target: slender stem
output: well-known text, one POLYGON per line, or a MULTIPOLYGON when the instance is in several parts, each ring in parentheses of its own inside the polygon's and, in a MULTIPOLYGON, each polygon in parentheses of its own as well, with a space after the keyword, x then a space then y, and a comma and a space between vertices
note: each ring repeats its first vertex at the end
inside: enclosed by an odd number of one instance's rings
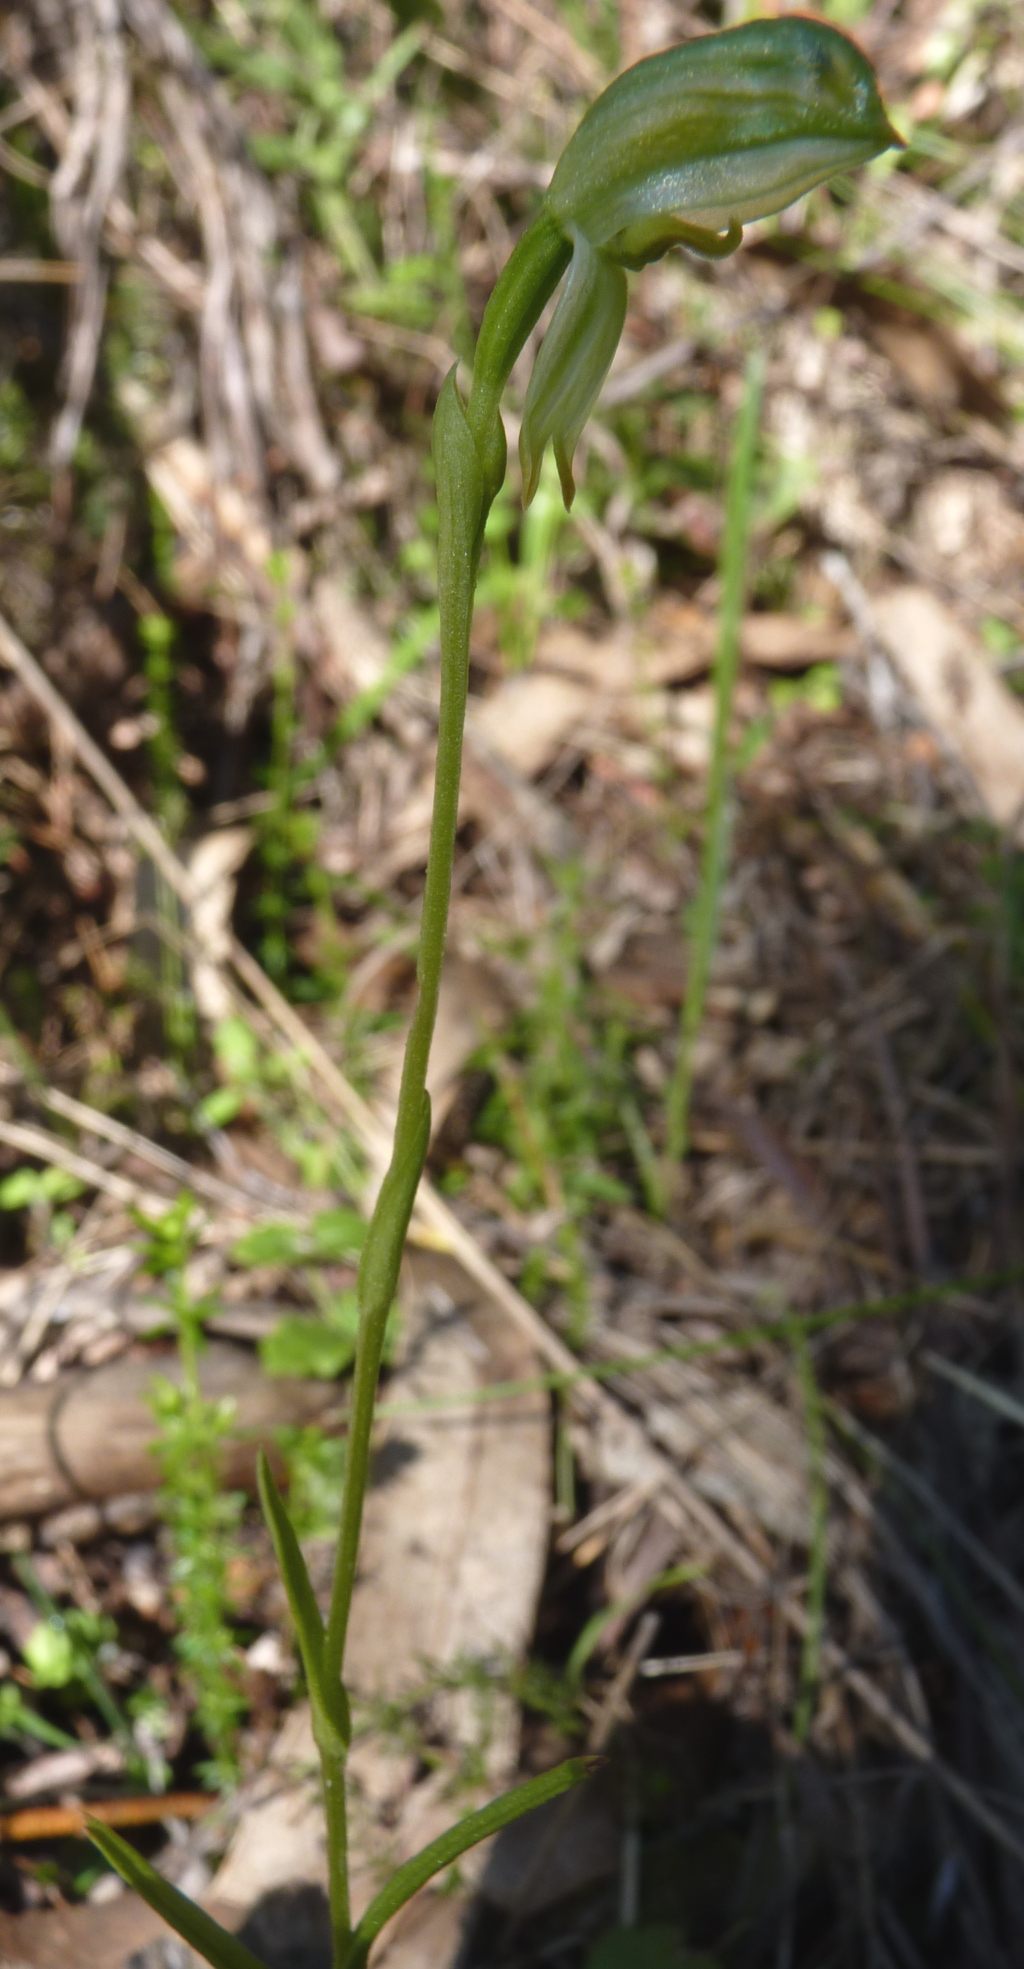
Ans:
MULTIPOLYGON (((431 1108, 425 1082, 441 984, 457 827, 473 604, 486 516, 505 474, 506 450, 498 403, 509 372, 568 261, 570 248, 548 216, 543 213, 515 250, 493 292, 481 327, 473 392, 464 407, 452 371, 441 392, 433 425, 439 522, 438 551, 441 675, 435 791, 421 920, 417 1001, 405 1051, 392 1157, 370 1224, 359 1270, 359 1318, 344 1485, 331 1602, 324 1639, 323 1678, 327 1689, 341 1678, 354 1587, 385 1325, 397 1285, 406 1233, 429 1142, 431 1108)), ((330 1888, 335 1965, 343 1963, 350 1938, 344 1756, 322 1752, 330 1853, 330 1888)))
POLYGON ((417 1002, 406 1046, 392 1159, 369 1230, 360 1271, 360 1317, 340 1531, 324 1658, 325 1678, 341 1673, 356 1565, 384 1325, 396 1285, 406 1230, 430 1135, 426 1077, 441 980, 457 826, 471 626, 477 570, 487 512, 504 475, 505 449, 498 404, 509 372, 566 265, 571 248, 544 213, 516 247, 492 294, 481 329, 472 395, 464 409, 452 373, 439 399, 434 437, 439 515, 438 561, 441 677, 435 792, 421 922, 417 1002))
POLYGON ((705 999, 717 936, 722 892, 729 855, 732 768, 729 729, 739 657, 739 642, 746 588, 754 466, 764 379, 764 357, 757 352, 748 358, 743 395, 730 463, 722 560, 722 593, 714 673, 715 713, 707 793, 705 833, 698 891, 690 923, 690 952, 685 996, 681 1014, 678 1057, 667 1103, 667 1155, 674 1162, 687 1154, 694 1046, 703 1018, 705 999))
POLYGON ((458 811, 462 743, 468 675, 469 635, 479 547, 481 497, 478 469, 475 484, 463 480, 453 489, 439 485, 440 527, 439 558, 443 574, 441 601, 441 687, 434 805, 422 912, 418 975, 419 993, 405 1052, 392 1160, 371 1223, 359 1275, 360 1315, 338 1550, 324 1656, 325 1680, 341 1673, 356 1565, 384 1326, 396 1286, 406 1230, 429 1138, 429 1105, 425 1084, 442 971, 458 811))
POLYGON ((351 1943, 352 1930, 348 1872, 348 1849, 345 1754, 328 1754, 321 1746, 320 1757, 325 1807, 329 1896, 333 1963, 343 1962, 351 1943))

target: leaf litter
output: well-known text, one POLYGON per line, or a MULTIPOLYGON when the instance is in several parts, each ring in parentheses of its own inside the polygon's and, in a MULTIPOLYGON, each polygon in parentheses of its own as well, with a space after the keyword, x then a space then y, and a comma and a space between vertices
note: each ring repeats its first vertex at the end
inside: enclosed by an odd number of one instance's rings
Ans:
MULTIPOLYGON (((582 452, 580 515, 562 523, 544 481, 528 524, 499 510, 477 618, 440 1108, 388 1390, 359 1619, 366 1671, 358 1767, 367 1875, 430 1837, 433 1814, 554 1761, 581 1736, 613 1747, 610 1777, 419 1907, 381 1959, 391 1964, 618 1960, 743 1962, 1012 1962, 1020 1893, 1022 1729, 1015 1659, 1019 1433, 978 1387, 1017 1399, 1021 584, 1019 22, 997 5, 968 31, 931 0, 848 10, 914 136, 907 163, 752 230, 745 253, 712 269, 667 260, 636 282, 623 346, 582 452), (726 444, 751 328, 768 359, 751 590, 731 732, 739 772, 729 875, 694 1067, 690 1156, 667 1171, 663 1141, 702 832, 726 444), (579 1688, 564 1676, 575 1642, 602 1616, 579 1688)), ((144 1388, 172 1356, 158 1282, 142 1274, 135 1214, 196 1196, 191 1279, 242 1419, 244 1384, 285 1446, 312 1550, 330 1497, 330 1428, 344 1430, 344 1380, 291 1385, 260 1373, 258 1349, 277 1330, 337 1337, 354 1252, 317 1249, 317 1223, 374 1191, 412 975, 438 688, 424 428, 440 380, 586 93, 618 60, 604 21, 515 2, 402 26, 383 8, 165 8, 139 0, 118 9, 15 7, 3 27, 3 382, 0 386, 3 875, 3 1400, 37 1435, 44 1492, 0 1495, 0 1542, 58 1607, 117 1626, 97 1669, 120 1701, 151 1690, 175 1795, 195 1791, 194 1691, 171 1646, 176 1617, 144 1388), (94 1452, 110 1385, 132 1388, 133 1466, 94 1452), (171 624, 174 688, 160 699, 144 624, 171 624), (149 829, 154 808, 187 852, 188 876, 149 829), (74 262, 66 288, 12 270, 74 262)), ((236 1672, 248 1705, 237 1793, 162 1848, 167 1876, 244 1908, 266 1886, 320 1880, 320 1834, 285 1613, 251 1506, 230 1581, 236 1672)), ((0 1600, 9 1689, 81 1752, 3 1729, 6 1791, 64 1809, 142 1794, 82 1689, 39 1681, 33 1596, 13 1570, 0 1600)), ((118 1911, 74 1844, 20 1842, 2 1848, 7 1956, 115 1960, 118 1911)), ((716 10, 620 8, 620 59, 718 23, 716 10)))

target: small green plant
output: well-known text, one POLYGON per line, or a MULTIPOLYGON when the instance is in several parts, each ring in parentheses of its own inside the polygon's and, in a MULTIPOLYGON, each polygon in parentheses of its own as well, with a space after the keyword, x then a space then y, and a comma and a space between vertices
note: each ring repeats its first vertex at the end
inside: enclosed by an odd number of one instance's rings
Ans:
POLYGON ((20 466, 27 456, 33 432, 33 421, 31 408, 21 388, 13 378, 7 378, 0 385, 0 469, 10 472, 20 466))
POLYGON ((0 1686, 0 1739, 7 1740, 27 1737, 55 1749, 77 1748, 79 1740, 48 1721, 26 1703, 18 1686, 12 1681, 5 1681, 0 1686))
POLYGON ((275 621, 279 644, 273 670, 269 757, 264 776, 270 804, 255 820, 263 876, 254 908, 261 923, 260 955, 265 968, 281 985, 288 984, 296 997, 324 996, 331 987, 323 964, 316 976, 296 974, 289 942, 289 920, 295 907, 311 903, 325 926, 324 946, 329 946, 334 920, 329 910, 330 881, 314 859, 320 825, 316 812, 300 804, 300 795, 322 762, 322 747, 313 748, 313 757, 304 761, 297 757, 296 673, 289 635, 295 609, 289 591, 289 566, 285 554, 272 555, 267 571, 277 593, 275 621))
POLYGON ((177 728, 173 690, 176 631, 174 623, 165 615, 155 611, 139 616, 138 633, 143 650, 147 710, 153 722, 148 741, 150 771, 158 814, 169 839, 173 842, 180 833, 186 816, 187 802, 176 770, 182 747, 177 728))
POLYGON ((295 1270, 318 1307, 319 1319, 287 1314, 261 1344, 261 1361, 269 1374, 337 1378, 354 1359, 358 1329, 357 1293, 350 1287, 333 1293, 325 1282, 320 1268, 325 1264, 354 1261, 365 1240, 365 1222, 352 1210, 340 1209, 319 1213, 307 1228, 285 1223, 262 1225, 243 1235, 232 1248, 233 1259, 244 1266, 286 1265, 295 1270))
POLYGON ((207 1400, 202 1391, 199 1371, 204 1319, 211 1309, 210 1301, 192 1298, 185 1271, 197 1243, 193 1198, 184 1193, 161 1218, 137 1217, 147 1237, 143 1260, 146 1272, 164 1281, 178 1342, 181 1385, 165 1376, 155 1378, 151 1403, 159 1430, 154 1448, 164 1479, 159 1502, 172 1547, 171 1577, 179 1625, 174 1646, 195 1694, 196 1717, 213 1754, 204 1772, 211 1783, 224 1788, 237 1781, 237 1733, 247 1705, 240 1686, 237 1653, 228 1620, 228 1570, 244 1499, 241 1493, 223 1490, 222 1450, 232 1425, 232 1403, 207 1400))
POLYGON ((628 1928, 622 1927, 609 1931, 596 1942, 587 1956, 586 1969, 720 1969, 719 1959, 705 1953, 696 1953, 686 1948, 678 1930, 665 1924, 628 1928))
POLYGON ((704 1573, 707 1568, 698 1562, 691 1562, 666 1569, 647 1582, 641 1589, 596 1611, 585 1624, 570 1653, 566 1668, 566 1675, 570 1686, 579 1686, 588 1663, 600 1644, 602 1636, 613 1623, 632 1616, 651 1598, 661 1592, 690 1582, 704 1573))
MULTIPOLYGON (((59 1608, 41 1582, 29 1558, 18 1554, 13 1561, 14 1570, 40 1616, 37 1625, 27 1634, 22 1651, 34 1688, 63 1690, 75 1685, 88 1697, 124 1753, 127 1766, 136 1775, 145 1776, 145 1768, 128 1723, 106 1682, 104 1670, 117 1651, 116 1627, 110 1617, 78 1608, 59 1608)), ((18 1714, 17 1727, 24 1729, 31 1717, 31 1733, 45 1741, 54 1741, 53 1734, 43 1736, 44 1723, 24 1707, 18 1714)))
POLYGON ((0 1181, 0 1209, 7 1211, 29 1210, 32 1242, 38 1248, 47 1243, 57 1250, 65 1249, 74 1236, 77 1226, 74 1215, 58 1206, 77 1199, 85 1185, 69 1173, 52 1166, 39 1170, 23 1164, 0 1181))
MULTIPOLYGON (((364 1179, 362 1166, 350 1137, 341 1130, 330 1130, 310 1089, 308 1070, 299 1055, 287 1049, 279 1051, 263 1046, 252 1026, 241 1017, 233 1016, 219 1023, 213 1034, 213 1051, 222 1081, 198 1105, 194 1119, 201 1128, 222 1128, 242 1113, 257 1115, 284 1153, 295 1163, 305 1184, 313 1189, 338 1188, 358 1195, 364 1179)), ((270 1258, 248 1262, 291 1262, 270 1258)))
MULTIPOLYGON (((573 499, 573 451, 612 359, 626 315, 626 271, 660 258, 675 243, 718 257, 739 245, 744 221, 778 210, 837 171, 865 161, 897 141, 885 117, 868 62, 841 34, 810 20, 784 19, 708 35, 640 63, 617 78, 586 114, 557 166, 538 216, 512 253, 484 312, 469 399, 464 401, 453 369, 443 386, 435 414, 441 681, 434 807, 421 919, 417 1003, 407 1041, 392 1156, 367 1233, 358 1274, 359 1321, 336 1560, 328 1619, 322 1618, 296 1536, 265 1459, 260 1472, 261 1497, 290 1604, 309 1694, 324 1786, 334 1969, 363 1969, 378 1933, 414 1893, 478 1842, 581 1781, 594 1762, 575 1758, 467 1816, 396 1871, 353 1925, 347 1856, 346 1763, 352 1728, 343 1674, 382 1354, 407 1231, 430 1137, 427 1067, 440 990, 458 818, 460 769, 475 586, 488 512, 504 480, 507 451, 499 404, 515 361, 564 274, 568 276, 527 390, 520 444, 526 502, 535 493, 545 448, 551 439, 566 501, 573 499)), ((111 1863, 215 1969, 260 1969, 252 1952, 167 1883, 119 1836, 94 1823, 90 1835, 111 1863)))
POLYGON ((208 55, 244 87, 254 87, 277 99, 289 128, 255 135, 250 141, 257 160, 268 172, 287 172, 300 189, 314 224, 355 278, 374 283, 378 272, 364 232, 345 190, 353 159, 379 102, 388 93, 419 50, 423 31, 417 22, 398 35, 369 76, 357 84, 345 74, 345 42, 309 0, 248 0, 231 32, 207 29, 203 38, 208 55))

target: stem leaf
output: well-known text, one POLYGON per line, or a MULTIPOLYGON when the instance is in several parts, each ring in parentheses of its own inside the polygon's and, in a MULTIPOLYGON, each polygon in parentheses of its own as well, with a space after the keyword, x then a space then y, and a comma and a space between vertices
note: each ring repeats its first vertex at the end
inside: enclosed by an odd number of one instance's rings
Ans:
POLYGON ((324 1628, 299 1543, 265 1454, 261 1452, 257 1468, 260 1501, 286 1591, 314 1709, 320 1711, 343 1745, 347 1745, 350 1735, 350 1724, 346 1696, 340 1681, 331 1686, 324 1674, 324 1628))
POLYGON ((401 1867, 368 1907, 353 1936, 348 1955, 341 1969, 363 1969, 371 1944, 386 1922, 428 1881, 471 1848, 535 1808, 558 1797, 598 1769, 605 1761, 602 1757, 586 1756, 565 1762, 553 1770, 520 1785, 482 1809, 472 1813, 401 1867))
POLYGON ((204 1911, 161 1877, 139 1853, 113 1830, 93 1819, 86 1819, 86 1830, 90 1839, 126 1883, 146 1901, 190 1947, 215 1969, 265 1969, 265 1965, 242 1943, 204 1911))

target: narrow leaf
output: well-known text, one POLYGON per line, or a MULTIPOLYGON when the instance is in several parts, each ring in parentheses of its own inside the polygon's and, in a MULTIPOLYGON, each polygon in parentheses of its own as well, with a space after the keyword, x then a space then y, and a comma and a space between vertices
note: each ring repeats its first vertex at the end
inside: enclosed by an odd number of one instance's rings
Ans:
POLYGON ((265 1454, 261 1451, 257 1471, 260 1499, 287 1594, 314 1709, 320 1709, 346 1744, 349 1736, 349 1722, 344 1692, 339 1683, 331 1693, 325 1685, 323 1670, 324 1628, 299 1543, 265 1454))
POLYGON ((265 1965, 252 1952, 197 1905, 162 1878, 140 1854, 113 1830, 90 1818, 85 1822, 88 1837, 129 1886, 145 1900, 191 1948, 216 1969, 265 1969, 265 1965))
POLYGON ((555 1769, 525 1783, 458 1823, 400 1868, 370 1904, 353 1935, 348 1953, 343 1960, 342 1969, 363 1969, 371 1944, 384 1925, 424 1884, 468 1850, 533 1809, 558 1797, 603 1765, 603 1757, 587 1756, 567 1761, 555 1769))

